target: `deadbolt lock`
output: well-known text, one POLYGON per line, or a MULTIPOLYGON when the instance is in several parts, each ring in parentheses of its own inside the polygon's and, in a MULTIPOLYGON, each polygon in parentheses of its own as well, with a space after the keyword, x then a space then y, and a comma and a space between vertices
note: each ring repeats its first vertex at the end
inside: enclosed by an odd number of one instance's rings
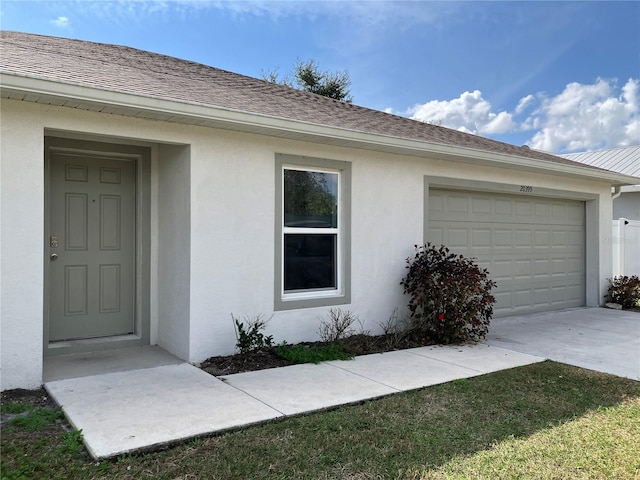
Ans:
POLYGON ((57 248, 58 246, 58 236, 52 235, 50 238, 50 247, 53 248, 57 248))

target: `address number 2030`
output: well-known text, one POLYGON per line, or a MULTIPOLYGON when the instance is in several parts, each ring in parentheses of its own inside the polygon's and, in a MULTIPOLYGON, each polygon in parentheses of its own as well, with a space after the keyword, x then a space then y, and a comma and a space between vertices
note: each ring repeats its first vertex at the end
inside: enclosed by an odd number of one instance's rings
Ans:
POLYGON ((533 191, 533 187, 531 186, 525 185, 521 185, 520 188, 520 192, 529 193, 530 193, 533 191))

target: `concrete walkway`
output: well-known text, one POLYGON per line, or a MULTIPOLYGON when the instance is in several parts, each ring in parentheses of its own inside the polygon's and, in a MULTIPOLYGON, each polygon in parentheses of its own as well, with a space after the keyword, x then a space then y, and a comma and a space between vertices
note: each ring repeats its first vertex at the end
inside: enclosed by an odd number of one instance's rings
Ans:
POLYGON ((363 356, 350 361, 333 361, 317 365, 306 364, 232 375, 216 378, 189 364, 182 362, 156 347, 142 347, 48 359, 46 388, 74 427, 82 430, 86 448, 95 459, 113 457, 124 453, 152 448, 168 443, 284 417, 362 401, 400 392, 538 362, 544 358, 480 344, 463 346, 435 346, 363 356), (101 365, 106 373, 96 373, 101 365), (135 369, 126 369, 125 365, 133 365, 135 369))
POLYGON ((596 308, 581 308, 562 311, 493 320, 487 340, 483 344, 458 346, 433 346, 358 357, 350 361, 332 361, 318 365, 306 364, 239 374, 216 378, 174 357, 158 347, 144 347, 47 358, 45 366, 45 386, 74 427, 82 430, 86 446, 93 457, 99 459, 252 424, 356 402, 550 359, 640 381, 640 314, 596 308))

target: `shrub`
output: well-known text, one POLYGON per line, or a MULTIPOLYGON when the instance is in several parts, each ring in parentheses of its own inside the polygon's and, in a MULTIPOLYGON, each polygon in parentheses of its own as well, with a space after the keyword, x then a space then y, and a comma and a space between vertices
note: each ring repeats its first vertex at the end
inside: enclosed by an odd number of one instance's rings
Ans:
POLYGON ((398 307, 395 307, 390 316, 386 321, 378 322, 382 330, 382 336, 385 340, 385 345, 387 348, 394 349, 398 346, 408 333, 409 329, 408 320, 405 318, 400 319, 398 312, 398 307))
POLYGON ((273 343, 273 335, 265 336, 261 331, 265 329, 267 324, 262 315, 257 315, 253 320, 246 316, 244 322, 231 315, 235 328, 237 341, 236 346, 241 354, 247 354, 271 347, 273 343))
POLYGON ((319 336, 323 342, 333 343, 352 335, 356 332, 352 327, 354 323, 359 321, 358 317, 349 311, 343 311, 338 308, 331 308, 329 314, 329 320, 323 320, 319 329, 319 336))
POLYGON ((410 294, 409 307, 411 318, 411 328, 416 334, 430 337, 437 342, 448 343, 469 340, 478 340, 486 336, 493 311, 494 298, 491 294, 491 289, 497 284, 489 278, 487 270, 480 268, 473 260, 452 253, 444 245, 437 248, 429 244, 422 246, 416 246, 415 258, 406 258, 408 274, 401 282, 405 294, 410 294))
POLYGON ((635 276, 619 276, 609 280, 609 287, 606 296, 609 302, 620 304, 624 308, 632 308, 640 306, 640 277, 633 275, 635 276))

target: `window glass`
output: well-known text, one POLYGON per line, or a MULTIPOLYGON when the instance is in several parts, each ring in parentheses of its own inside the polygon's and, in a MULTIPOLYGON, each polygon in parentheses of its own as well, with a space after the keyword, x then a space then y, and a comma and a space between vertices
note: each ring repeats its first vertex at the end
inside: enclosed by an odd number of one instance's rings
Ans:
POLYGON ((284 234, 284 291, 295 291, 313 289, 335 289, 337 285, 336 254, 337 242, 337 235, 333 234, 284 234))
POLYGON ((338 223, 338 173, 312 171, 284 169, 284 227, 313 228, 338 228, 338 223))
POLYGON ((276 171, 275 212, 276 228, 274 300, 275 310, 285 310, 346 304, 350 303, 350 272, 351 163, 341 161, 284 154, 276 154, 276 171))

